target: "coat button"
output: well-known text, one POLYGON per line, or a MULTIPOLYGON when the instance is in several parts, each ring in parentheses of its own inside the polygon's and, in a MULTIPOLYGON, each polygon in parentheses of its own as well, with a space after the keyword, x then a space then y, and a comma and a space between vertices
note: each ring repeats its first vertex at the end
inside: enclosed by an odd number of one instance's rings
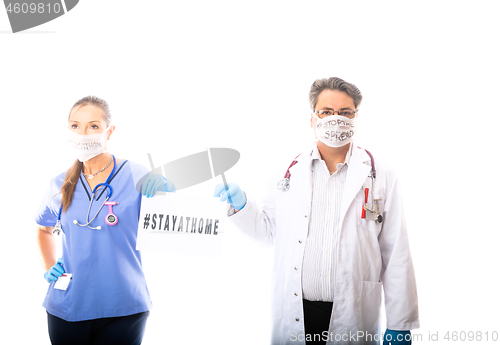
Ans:
POLYGON ((300 240, 297 242, 302 243, 302 241, 300 240))
POLYGON ((294 293, 294 296, 298 296, 298 293, 294 293))
POLYGON ((298 318, 296 318, 295 321, 299 322, 301 320, 298 318))
POLYGON ((294 267, 294 270, 297 270, 297 267, 294 267))

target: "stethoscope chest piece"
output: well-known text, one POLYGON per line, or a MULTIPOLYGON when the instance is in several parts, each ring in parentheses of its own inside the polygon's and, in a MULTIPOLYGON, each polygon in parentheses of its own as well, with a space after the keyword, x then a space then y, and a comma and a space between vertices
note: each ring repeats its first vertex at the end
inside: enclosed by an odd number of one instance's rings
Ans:
MULTIPOLYGON (((285 192, 289 190, 290 186, 290 180, 291 174, 289 170, 290 170, 291 166, 292 168, 298 161, 294 159, 288 168, 283 179, 279 180, 277 185, 277 189, 285 192)), ((296 159, 298 157, 297 155, 296 159)))
POLYGON ((288 178, 284 178, 284 179, 279 180, 277 184, 277 189, 280 190, 284 191, 288 191, 290 187, 289 179, 288 178))
POLYGON ((53 234, 55 234, 60 235, 60 234, 62 230, 61 224, 59 219, 58 219, 56 224, 53 229, 53 234))

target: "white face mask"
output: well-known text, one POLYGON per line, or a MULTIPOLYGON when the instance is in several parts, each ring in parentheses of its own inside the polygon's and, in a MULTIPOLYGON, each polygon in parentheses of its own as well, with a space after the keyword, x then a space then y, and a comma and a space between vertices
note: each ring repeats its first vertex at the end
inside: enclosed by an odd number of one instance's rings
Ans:
POLYGON ((316 138, 329 147, 340 147, 352 142, 354 140, 356 132, 356 117, 352 118, 353 119, 339 115, 335 115, 327 116, 321 119, 316 114, 312 114, 317 120, 316 124, 313 128, 316 138))
POLYGON ((68 141, 72 150, 80 162, 84 162, 102 153, 107 152, 105 149, 106 137, 107 132, 111 126, 110 124, 103 133, 100 133, 88 135, 80 135, 69 129, 68 137, 68 141))

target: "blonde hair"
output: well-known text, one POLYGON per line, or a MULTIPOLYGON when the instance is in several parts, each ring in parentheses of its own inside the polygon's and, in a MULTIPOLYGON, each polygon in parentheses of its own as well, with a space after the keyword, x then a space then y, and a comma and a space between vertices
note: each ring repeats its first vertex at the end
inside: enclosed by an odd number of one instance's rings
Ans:
MULTIPOLYGON (((66 212, 69 206, 71 205, 75 189, 84 164, 77 159, 67 171, 66 173, 64 182, 61 188, 62 197, 61 202, 63 206, 63 212, 66 212)), ((100 108, 103 113, 103 119, 108 127, 111 123, 111 116, 108 103, 104 100, 95 96, 87 96, 77 101, 72 107, 68 116, 68 122, 72 113, 84 106, 91 105, 100 108)))

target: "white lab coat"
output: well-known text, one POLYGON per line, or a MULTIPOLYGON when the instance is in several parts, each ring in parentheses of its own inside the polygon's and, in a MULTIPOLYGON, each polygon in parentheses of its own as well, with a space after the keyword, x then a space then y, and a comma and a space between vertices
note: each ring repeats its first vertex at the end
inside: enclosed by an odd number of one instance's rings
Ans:
MULTIPOLYGON (((416 284, 403 211, 401 192, 395 173, 374 157, 377 175, 375 182, 375 198, 381 198, 384 219, 381 225, 372 220, 360 219, 364 200, 364 186, 371 187, 369 176, 371 167, 370 159, 365 150, 354 147, 350 158, 341 207, 341 227, 337 240, 337 263, 334 290, 334 301, 329 328, 327 344, 378 344, 380 329, 379 323, 382 294, 384 289, 387 327, 393 330, 411 330, 419 327, 419 323, 416 284)), ((298 163, 291 168, 290 189, 285 192, 273 187, 263 203, 257 203, 249 196, 245 208, 229 217, 235 225, 252 238, 265 244, 275 246, 273 276, 272 345, 293 344, 305 344, 304 335, 301 275, 305 244, 307 240, 312 195, 311 148, 302 153, 297 159, 298 163)), ((275 183, 286 173, 285 166, 280 176, 275 183)))

